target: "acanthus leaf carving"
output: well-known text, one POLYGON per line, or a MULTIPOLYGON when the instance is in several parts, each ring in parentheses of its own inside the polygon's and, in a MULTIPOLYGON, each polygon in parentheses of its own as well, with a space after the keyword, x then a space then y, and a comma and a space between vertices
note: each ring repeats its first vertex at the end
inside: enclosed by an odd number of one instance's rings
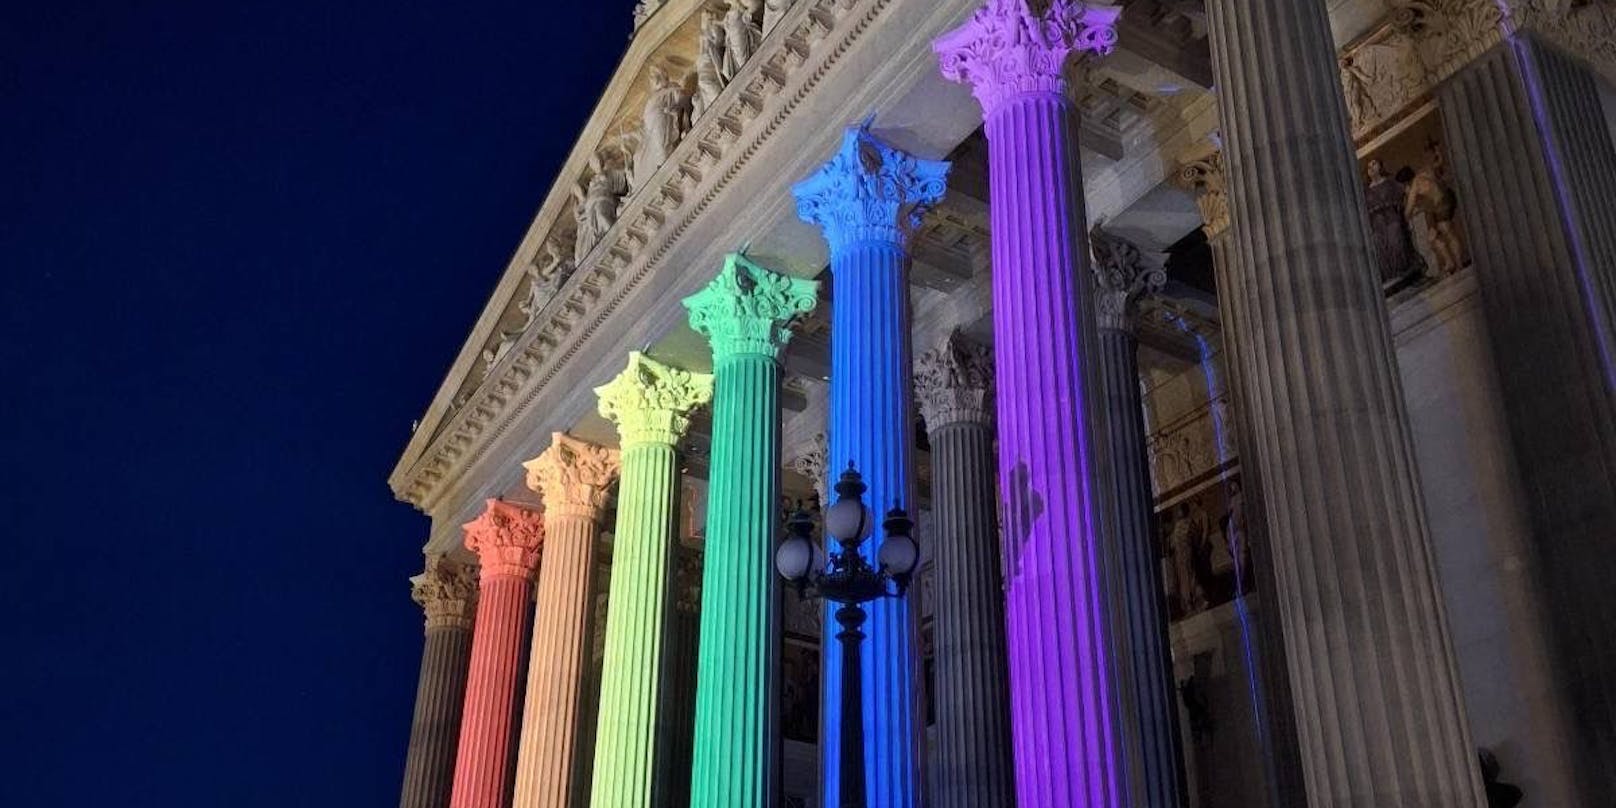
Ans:
POLYGON ((1009 99, 1028 94, 1066 95, 1067 91, 1067 63, 1074 54, 1085 52, 1103 56, 1115 48, 1118 36, 1116 26, 1121 7, 1095 5, 1077 0, 1052 0, 1040 11, 1027 0, 989 0, 967 23, 935 40, 932 47, 939 57, 942 75, 949 80, 970 85, 986 115, 991 116, 1009 99))
POLYGON ((483 513, 474 520, 464 525, 466 547, 480 557, 483 580, 498 575, 529 578, 538 568, 541 544, 544 536, 542 517, 538 512, 496 499, 488 499, 483 513))
POLYGON ((1227 232, 1231 221, 1223 153, 1214 147, 1208 152, 1185 160, 1172 178, 1175 185, 1193 195, 1203 218, 1203 228, 1209 239, 1216 239, 1227 232))
POLYGON ((428 558, 424 572, 410 579, 412 600, 423 608, 427 628, 456 628, 468 630, 472 628, 478 595, 478 567, 474 564, 463 563, 442 555, 435 555, 428 558))
POLYGON ((713 377, 672 367, 656 361, 634 350, 630 354, 627 368, 608 384, 595 388, 600 414, 617 425, 624 447, 644 443, 676 444, 689 428, 689 416, 698 407, 710 402, 713 391, 713 377))
POLYGON ((927 210, 944 196, 950 163, 921 159, 883 143, 869 131, 870 119, 845 130, 841 146, 824 166, 792 187, 800 219, 821 227, 833 250, 845 245, 867 240, 906 244, 927 210))
POLYGON ((552 445, 537 457, 524 463, 527 487, 541 495, 547 515, 572 515, 599 521, 606 505, 609 487, 620 471, 620 456, 617 451, 580 440, 560 432, 552 433, 552 445))
POLYGON ((994 366, 991 350, 966 338, 956 331, 950 333, 942 345, 923 354, 915 361, 914 384, 916 400, 928 429, 934 431, 949 424, 964 422, 987 423, 991 418, 994 366))
POLYGON ((812 311, 817 303, 818 282, 782 275, 764 268, 739 253, 729 254, 718 276, 698 293, 683 300, 692 329, 708 338, 712 345, 715 361, 739 354, 760 354, 776 359, 790 338, 789 325, 799 316, 812 311))
POLYGON ((1107 232, 1098 224, 1091 230, 1090 245, 1094 259, 1092 271, 1096 292, 1096 307, 1099 328, 1120 331, 1132 330, 1133 304, 1142 296, 1159 292, 1167 281, 1167 274, 1157 256, 1149 256, 1132 242, 1107 232))

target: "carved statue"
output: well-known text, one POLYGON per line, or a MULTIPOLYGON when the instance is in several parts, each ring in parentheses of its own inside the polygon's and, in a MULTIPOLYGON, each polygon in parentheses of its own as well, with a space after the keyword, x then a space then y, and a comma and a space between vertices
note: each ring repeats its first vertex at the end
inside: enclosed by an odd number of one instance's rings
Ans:
POLYGON ((520 304, 520 309, 529 326, 572 274, 575 266, 572 258, 566 255, 566 249, 556 240, 551 239, 545 242, 534 262, 528 269, 529 283, 527 298, 520 304))
POLYGON ((761 37, 761 31, 750 7, 758 0, 732 0, 723 20, 725 47, 724 58, 720 66, 720 76, 725 85, 734 79, 756 51, 761 37))
POLYGON ((763 35, 770 33, 791 6, 793 0, 765 0, 762 29, 763 35))
POLYGON ((622 173, 605 165, 598 155, 591 157, 589 178, 573 188, 575 206, 574 213, 577 225, 574 256, 575 263, 581 264, 602 237, 616 222, 622 195, 627 192, 627 182, 622 173))
POLYGON ((691 111, 689 97, 683 88, 672 81, 661 66, 653 66, 649 72, 650 87, 642 114, 642 138, 634 160, 631 185, 637 188, 643 185, 649 178, 667 159, 689 128, 691 111))
POLYGON ((1431 141, 1426 148, 1427 163, 1414 175, 1407 188, 1404 215, 1411 221, 1421 216, 1428 233, 1431 250, 1436 257, 1438 273, 1444 276, 1453 274, 1462 268, 1464 261, 1463 248, 1458 235, 1456 222, 1457 206, 1456 194, 1448 180, 1444 153, 1438 141, 1431 141))
POLYGON ((697 120, 716 99, 726 85, 720 73, 725 57, 725 34, 720 17, 712 8, 702 10, 696 64, 697 87, 693 102, 692 118, 697 120))
POLYGON ((1404 209, 1406 195, 1404 186, 1390 175, 1380 160, 1372 158, 1368 161, 1366 197, 1371 231, 1380 279, 1383 287, 1389 287, 1419 275, 1423 268, 1423 262, 1415 248, 1404 209))

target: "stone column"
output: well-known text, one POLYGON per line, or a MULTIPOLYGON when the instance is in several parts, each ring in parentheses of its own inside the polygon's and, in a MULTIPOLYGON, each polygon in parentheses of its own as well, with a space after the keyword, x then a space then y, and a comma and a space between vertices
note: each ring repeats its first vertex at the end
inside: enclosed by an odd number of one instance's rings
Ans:
MULTIPOLYGON (((839 150, 824 167, 794 187, 800 218, 821 227, 830 249, 833 290, 828 472, 837 476, 852 461, 869 487, 865 502, 879 514, 898 504, 912 508, 911 475, 913 428, 907 243, 923 210, 944 194, 948 164, 918 159, 880 142, 863 125, 847 129, 839 150)), ((868 804, 880 808, 906 808, 917 805, 921 796, 923 722, 920 694, 918 617, 908 598, 879 600, 868 605, 867 648, 863 653, 864 735, 868 804)), ((842 652, 832 633, 821 638, 824 658, 821 748, 822 790, 827 805, 835 804, 839 792, 842 652)), ((883 533, 878 526, 863 549, 872 560, 883 533)), ((838 625, 828 610, 823 624, 830 633, 838 625)))
POLYGON ((1026 0, 990 0, 970 22, 935 42, 944 77, 970 85, 984 112, 989 152, 1000 493, 1004 504, 1008 646, 1018 799, 1022 806, 1082 805, 1097 808, 1124 805, 1124 756, 1115 739, 1115 706, 1099 553, 1105 518, 1106 457, 1094 426, 1102 416, 1098 345, 1086 261, 1087 251, 1075 108, 1068 99, 1063 69, 1071 55, 1111 49, 1119 9, 1056 0, 1034 13, 1026 0))
POLYGON ((525 465, 528 487, 540 494, 544 504, 545 553, 537 585, 532 639, 513 804, 515 808, 566 808, 580 799, 588 777, 591 750, 583 747, 583 711, 591 644, 591 615, 595 600, 596 549, 609 486, 619 472, 618 452, 588 443, 554 432, 551 447, 525 465))
POLYGON ((789 321, 815 307, 818 283, 775 274, 740 255, 731 254, 715 281, 685 301, 692 328, 707 337, 713 350, 715 392, 702 584, 691 797, 691 808, 759 808, 770 805, 779 787, 779 585, 772 558, 778 535, 781 453, 780 354, 790 336, 789 321))
POLYGON ((1240 275, 1239 300, 1240 380, 1256 438, 1248 459, 1260 472, 1275 574, 1273 605, 1286 633, 1287 660, 1308 802, 1315 806, 1375 805, 1472 806, 1483 804, 1441 599, 1384 304, 1376 275, 1366 215, 1325 4, 1317 0, 1209 0, 1209 28, 1217 74, 1234 241, 1233 272, 1240 275))
POLYGON ((1131 805, 1155 808, 1176 808, 1184 803, 1184 779, 1177 722, 1178 712, 1159 560, 1156 549, 1153 493, 1150 479, 1140 390, 1134 315, 1138 297, 1159 292, 1166 281, 1166 270, 1150 262, 1136 245, 1095 227, 1092 234, 1104 414, 1104 446, 1112 471, 1111 533, 1101 549, 1115 648, 1116 691, 1120 710, 1118 729, 1128 762, 1127 780, 1131 805))
POLYGON ((452 808, 506 808, 510 798, 509 784, 514 755, 512 750, 522 655, 528 630, 529 602, 543 538, 542 517, 536 512, 490 498, 482 515, 464 526, 466 546, 481 560, 480 599, 477 611, 451 802, 452 808))
POLYGON ((591 804, 595 808, 650 808, 668 803, 656 776, 661 758, 666 755, 665 706, 660 699, 670 663, 665 653, 671 608, 672 560, 675 549, 679 468, 676 446, 688 429, 690 411, 712 398, 712 377, 670 367, 631 351, 627 368, 609 384, 596 388, 601 415, 616 423, 621 441, 621 479, 612 555, 611 600, 608 608, 600 702, 592 773, 591 804))
POLYGON ((400 808, 446 808, 449 802, 460 730, 477 597, 476 568, 442 556, 429 557, 424 573, 411 579, 413 600, 425 611, 425 636, 400 808))
MULTIPOLYGON (((1495 46, 1439 87, 1437 94, 1451 151, 1450 168, 1502 385, 1505 410, 1533 525, 1528 550, 1546 623, 1557 693, 1537 697, 1561 701, 1560 713, 1575 717, 1563 742, 1571 754, 1581 804, 1608 801, 1616 781, 1616 644, 1608 639, 1616 617, 1616 553, 1610 548, 1616 517, 1616 193, 1616 153, 1594 77, 1587 68, 1528 32, 1495 46)), ((1559 15, 1613 14, 1592 8, 1574 12, 1566 3, 1559 15)), ((1535 699, 1530 711, 1543 715, 1552 708, 1535 699)))
POLYGON ((1005 659, 1004 613, 991 407, 993 365, 990 351, 953 333, 943 345, 920 356, 915 373, 916 400, 927 427, 931 451, 933 512, 935 521, 935 698, 938 742, 932 796, 937 808, 1015 808, 1008 683, 1005 659))

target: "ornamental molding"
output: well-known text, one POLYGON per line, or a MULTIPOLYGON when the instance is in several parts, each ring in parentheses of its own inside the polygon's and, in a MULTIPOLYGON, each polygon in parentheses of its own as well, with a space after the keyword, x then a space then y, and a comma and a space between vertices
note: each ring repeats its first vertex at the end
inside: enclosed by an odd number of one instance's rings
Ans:
POLYGON ((599 401, 599 414, 616 424, 624 449, 643 444, 676 445, 689 429, 691 413, 697 408, 710 402, 713 394, 713 377, 668 366, 635 351, 630 353, 627 368, 608 384, 595 388, 599 401))
POLYGON ((541 495, 547 516, 577 516, 599 522, 604 512, 609 487, 621 471, 619 451, 582 441, 560 432, 552 433, 552 445, 537 457, 524 463, 527 487, 541 495))
POLYGON ((790 326, 797 318, 812 311, 818 302, 819 282, 783 275, 767 269, 738 253, 730 253, 716 278, 699 292, 681 301, 688 311, 690 328, 708 339, 712 347, 715 362, 739 355, 763 355, 775 360, 791 338, 790 326))
POLYGON ((1096 293, 1096 308, 1099 329, 1132 332, 1137 301, 1142 297, 1159 293, 1166 284, 1167 278, 1161 255, 1153 253, 1148 255, 1132 242, 1105 231, 1099 224, 1091 230, 1090 246, 1093 257, 1092 272, 1096 293))
POLYGON ((940 346, 924 353, 916 360, 914 379, 916 401, 928 429, 933 432, 947 425, 958 423, 988 424, 991 420, 993 395, 994 367, 991 350, 964 337, 956 331, 950 333, 940 346))
POLYGON ((821 228, 833 251, 860 241, 882 241, 907 246, 926 212, 946 194, 950 162, 924 160, 882 142, 868 130, 872 121, 868 119, 845 130, 839 150, 817 172, 793 186, 799 218, 821 228))
POLYGON ((1616 14, 1609 0, 1390 0, 1389 25, 1414 40, 1427 73, 1428 85, 1434 85, 1448 78, 1505 39, 1523 33, 1533 33, 1589 64, 1595 71, 1616 82, 1616 14))
MULTIPOLYGON (((553 253, 566 254, 573 237, 571 188, 587 174, 597 148, 605 144, 603 123, 629 92, 615 79, 452 371, 389 480, 398 498, 431 513, 455 484, 540 399, 548 386, 580 349, 640 288, 684 235, 843 60, 847 53, 893 4, 893 0, 799 0, 778 19, 758 51, 695 122, 656 173, 624 200, 612 227, 560 284, 537 315, 481 372, 483 343, 500 338, 504 312, 526 298, 528 268, 549 241, 553 253), (604 139, 590 142, 591 131, 604 139)), ((701 5, 690 0, 668 0, 667 7, 648 21, 625 58, 625 71, 635 62, 649 61, 652 44, 675 25, 673 11, 682 6, 692 16, 701 5)))
POLYGON ((478 567, 474 564, 460 562, 443 555, 433 555, 427 559, 425 571, 410 579, 412 600, 424 609, 426 629, 451 628, 470 630, 473 626, 478 595, 478 567))
POLYGON ((1030 94, 1068 95, 1068 63, 1075 54, 1108 55, 1118 41, 1116 26, 1122 7, 1097 5, 1075 0, 1053 0, 1035 5, 1032 0, 989 0, 968 23, 936 39, 933 47, 940 60, 942 76, 951 81, 970 85, 986 116, 994 115, 1009 99, 1030 94))
POLYGON ((544 534, 542 515, 538 512, 496 499, 488 499, 483 513, 474 520, 464 525, 465 546, 479 557, 481 564, 481 576, 484 581, 495 576, 530 578, 537 571, 544 534))

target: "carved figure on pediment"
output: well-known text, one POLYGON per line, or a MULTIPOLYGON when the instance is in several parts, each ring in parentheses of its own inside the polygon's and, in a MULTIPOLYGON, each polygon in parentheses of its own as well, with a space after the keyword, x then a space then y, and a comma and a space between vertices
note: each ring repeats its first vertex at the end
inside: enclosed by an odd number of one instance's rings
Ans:
POLYGON ((713 8, 703 8, 698 39, 698 47, 695 65, 697 85, 693 101, 692 119, 699 119, 714 102, 726 85, 721 73, 721 67, 725 58, 725 35, 721 17, 713 8))
POLYGON ((791 6, 794 0, 765 0, 763 18, 762 31, 765 36, 777 26, 781 19, 791 6))
POLYGON ((1450 275, 1462 268, 1465 257, 1457 226, 1457 196, 1448 177, 1444 151, 1439 142, 1433 141, 1426 146, 1427 164, 1417 171, 1408 185, 1404 215, 1410 220, 1421 217, 1429 235, 1430 247, 1437 260, 1439 275, 1450 275))
POLYGON ((653 66, 649 73, 650 87, 642 113, 641 140, 634 159, 631 186, 637 188, 643 186, 654 172, 665 162, 690 128, 691 104, 690 96, 680 84, 672 81, 663 67, 653 66))
POLYGON ((1360 133, 1384 121, 1420 97, 1426 90, 1426 71, 1412 40, 1402 33, 1394 32, 1380 40, 1361 45, 1340 58, 1341 78, 1350 116, 1351 129, 1354 134, 1360 133))
POLYGON ((528 294, 518 308, 525 317, 524 331, 531 326, 534 320, 554 297, 576 269, 572 257, 567 255, 567 248, 553 238, 546 241, 528 269, 528 294))
POLYGON ((1422 274, 1423 262, 1415 247, 1405 211, 1406 190, 1403 184, 1394 178, 1379 159, 1371 158, 1368 162, 1366 196, 1370 226, 1380 280, 1383 287, 1389 288, 1422 274))
POLYGON ((725 52, 720 67, 720 77, 725 84, 733 80, 740 72, 756 51, 761 39, 762 33, 752 7, 757 0, 733 0, 723 19, 725 52))
POLYGON ((633 11, 633 26, 636 30, 646 22, 652 14, 661 8, 664 4, 666 0, 641 0, 641 2, 637 3, 633 11))
POLYGON ((574 213, 577 226, 574 256, 575 263, 581 265, 599 241, 616 223, 622 196, 627 193, 628 185, 623 172, 607 166, 598 155, 590 159, 589 177, 573 188, 575 202, 574 213))

